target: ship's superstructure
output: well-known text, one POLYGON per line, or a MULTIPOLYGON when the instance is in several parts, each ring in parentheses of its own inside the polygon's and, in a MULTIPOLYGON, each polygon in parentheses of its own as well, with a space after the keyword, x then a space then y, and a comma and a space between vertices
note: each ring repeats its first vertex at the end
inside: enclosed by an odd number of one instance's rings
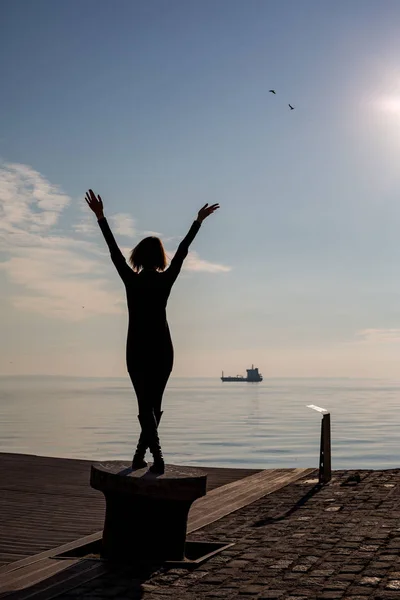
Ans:
POLYGON ((225 377, 223 370, 221 380, 224 382, 262 382, 263 378, 260 372, 259 374, 258 368, 254 368, 253 364, 251 369, 246 369, 247 373, 247 377, 246 378, 241 375, 229 376, 225 377))

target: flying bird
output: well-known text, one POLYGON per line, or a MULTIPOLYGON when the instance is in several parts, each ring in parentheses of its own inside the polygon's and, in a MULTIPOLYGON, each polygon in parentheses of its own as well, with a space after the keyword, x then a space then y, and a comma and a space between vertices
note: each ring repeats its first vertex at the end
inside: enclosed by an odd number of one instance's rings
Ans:
POLYGON ((270 93, 276 94, 275 90, 271 90, 273 89, 269 90, 270 93))
POLYGON ((294 110, 294 107, 290 104, 287 105, 289 106, 291 110, 294 110))

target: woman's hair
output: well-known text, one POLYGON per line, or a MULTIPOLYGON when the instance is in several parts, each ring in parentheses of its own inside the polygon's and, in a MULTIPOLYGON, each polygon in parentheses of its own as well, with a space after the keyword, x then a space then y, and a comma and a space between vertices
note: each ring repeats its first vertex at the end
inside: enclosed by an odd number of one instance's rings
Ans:
POLYGON ((137 245, 131 252, 129 259, 129 261, 134 271, 139 272, 141 268, 155 268, 158 270, 163 271, 166 267, 167 261, 162 242, 158 237, 151 236, 143 239, 137 245))

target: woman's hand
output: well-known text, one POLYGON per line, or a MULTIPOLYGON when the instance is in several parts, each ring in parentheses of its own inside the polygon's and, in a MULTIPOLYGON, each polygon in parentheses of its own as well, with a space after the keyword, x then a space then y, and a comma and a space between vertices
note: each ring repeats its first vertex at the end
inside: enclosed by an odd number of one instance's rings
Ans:
POLYGON ((103 203, 100 195, 96 196, 92 190, 90 189, 86 194, 85 199, 87 203, 98 219, 104 216, 103 213, 103 203))
POLYGON ((219 204, 217 203, 210 206, 209 207, 207 202, 203 207, 199 210, 198 215, 196 220, 200 222, 200 223, 211 214, 216 210, 219 208, 219 204))

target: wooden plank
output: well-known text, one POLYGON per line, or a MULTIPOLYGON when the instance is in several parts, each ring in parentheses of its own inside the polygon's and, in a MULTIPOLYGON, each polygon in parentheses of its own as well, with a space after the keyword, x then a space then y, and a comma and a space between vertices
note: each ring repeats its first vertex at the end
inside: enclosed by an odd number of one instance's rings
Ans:
MULTIPOLYGON (((46 558, 69 551, 77 546, 77 541, 76 539, 70 542, 32 556, 29 556, 17 562, 6 565, 0 568, 0 581, 2 581, 3 576, 8 573, 16 571, 32 564, 37 563, 46 558)), ((102 530, 79 539, 79 545, 85 545, 93 542, 102 538, 102 530)))
POLYGON ((243 480, 245 491, 237 495, 238 489, 236 487, 236 494, 232 494, 228 489, 225 499, 223 494, 218 493, 219 502, 217 506, 215 505, 213 492, 195 502, 199 502, 198 507, 193 506, 193 512, 189 513, 188 533, 195 531, 265 496, 303 477, 311 474, 316 469, 293 469, 291 473, 287 473, 277 476, 274 480, 266 475, 264 483, 260 477, 255 480, 254 485, 250 485, 246 480, 243 480), (200 504, 200 500, 204 501, 200 504))
POLYGON ((107 565, 102 562, 98 562, 81 559, 71 566, 63 565, 67 561, 63 560, 57 561, 52 560, 53 567, 51 576, 49 570, 36 571, 31 574, 30 579, 20 579, 18 583, 14 582, 10 582, 8 591, 2 593, 1 597, 6 599, 9 595, 14 600, 27 600, 30 598, 35 598, 35 600, 48 600, 73 589, 89 581, 94 579, 107 572, 107 565), (57 569, 53 568, 57 565, 57 569))
MULTIPOLYGON (((35 563, 29 565, 23 569, 5 574, 0 578, 0 593, 5 593, 3 592, 19 589, 24 586, 19 584, 31 579, 29 578, 33 575, 38 574, 38 578, 40 579, 43 572, 47 573, 50 567, 50 574, 52 574, 52 569, 56 568, 56 571, 61 570, 62 565, 61 561, 55 561, 48 557, 47 557, 35 563)), ((75 558, 65 560, 64 569, 78 563, 79 559, 75 558)))
POLYGON ((248 496, 251 496, 252 492, 257 490, 261 484, 264 488, 269 482, 273 482, 279 479, 285 479, 294 469, 286 469, 284 470, 269 470, 249 477, 236 484, 228 485, 213 491, 204 498, 202 505, 197 500, 193 505, 193 509, 197 506, 203 506, 203 510, 209 512, 210 508, 216 509, 220 503, 226 504, 232 501, 240 501, 248 496))
POLYGON ((43 582, 42 588, 39 592, 37 591, 33 594, 28 594, 24 591, 16 596, 12 595, 12 600, 28 600, 28 598, 35 598, 35 600, 50 600, 64 593, 67 588, 69 592, 76 588, 108 572, 108 568, 106 564, 102 563, 95 563, 92 561, 81 561, 78 565, 82 568, 82 572, 79 572, 67 578, 65 576, 65 572, 60 573, 61 577, 58 581, 53 581, 55 578, 50 581, 43 582))
POLYGON ((58 561, 47 558, 39 562, 26 568, 13 573, 10 573, 0 579, 0 594, 8 593, 28 587, 29 587, 58 573, 78 563, 80 559, 73 559, 62 561, 58 561))
MULTIPOLYGON (((274 478, 277 476, 287 472, 292 472, 292 469, 271 469, 269 470, 261 471, 261 472, 245 478, 241 480, 227 484, 207 493, 207 497, 218 498, 219 495, 225 496, 231 493, 235 494, 235 490, 239 489, 242 490, 249 486, 253 485, 259 481, 263 481, 274 478)), ((194 503, 193 506, 198 502, 204 498, 201 498, 194 503)))

